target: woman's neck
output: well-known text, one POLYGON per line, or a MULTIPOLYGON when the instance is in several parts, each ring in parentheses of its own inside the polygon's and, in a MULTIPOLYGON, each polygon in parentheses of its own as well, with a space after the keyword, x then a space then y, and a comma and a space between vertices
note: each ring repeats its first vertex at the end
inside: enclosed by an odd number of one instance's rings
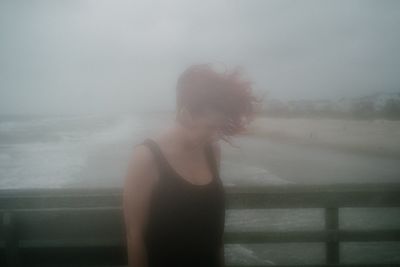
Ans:
POLYGON ((202 150, 206 144, 206 140, 197 137, 186 128, 178 122, 175 122, 171 128, 169 129, 167 133, 169 142, 173 143, 177 146, 184 151, 191 152, 193 152, 197 150, 202 150))

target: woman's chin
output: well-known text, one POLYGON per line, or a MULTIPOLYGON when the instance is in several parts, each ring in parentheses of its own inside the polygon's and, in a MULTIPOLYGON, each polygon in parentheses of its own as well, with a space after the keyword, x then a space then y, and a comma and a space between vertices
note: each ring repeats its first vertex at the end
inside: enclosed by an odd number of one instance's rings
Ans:
POLYGON ((219 141, 220 139, 221 138, 217 135, 215 136, 211 136, 208 141, 214 143, 219 141))

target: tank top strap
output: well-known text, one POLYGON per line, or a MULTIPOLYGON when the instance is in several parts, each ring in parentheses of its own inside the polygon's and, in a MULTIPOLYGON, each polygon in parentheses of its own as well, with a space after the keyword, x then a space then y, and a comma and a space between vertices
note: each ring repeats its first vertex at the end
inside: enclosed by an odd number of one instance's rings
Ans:
POLYGON ((211 167, 211 169, 213 173, 214 178, 217 179, 218 175, 219 176, 216 159, 214 153, 211 142, 206 145, 206 154, 208 162, 211 167))
POLYGON ((147 138, 140 144, 146 145, 150 150, 155 158, 155 160, 160 172, 163 172, 159 174, 164 174, 169 170, 168 167, 168 163, 164 157, 160 148, 157 143, 153 140, 149 138, 147 138))

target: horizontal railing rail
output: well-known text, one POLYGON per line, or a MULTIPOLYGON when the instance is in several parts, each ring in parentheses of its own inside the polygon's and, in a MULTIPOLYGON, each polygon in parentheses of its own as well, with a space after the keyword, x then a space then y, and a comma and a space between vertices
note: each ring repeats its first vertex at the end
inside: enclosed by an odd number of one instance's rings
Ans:
MULTIPOLYGON (((108 189, 104 188, 100 189, 65 188, 65 189, 17 189, 0 190, 0 215, 2 219, 0 230, 0 265, 4 266, 60 264, 95 265, 127 265, 126 245, 122 209, 122 189, 114 188, 108 189)), ((339 247, 341 242, 367 242, 400 241, 400 229, 362 230, 352 230, 340 229, 339 220, 339 208, 373 208, 400 207, 400 184, 371 184, 365 185, 343 184, 341 185, 296 185, 241 187, 225 187, 227 209, 291 209, 320 208, 324 210, 324 218, 325 228, 321 230, 293 231, 225 232, 224 237, 225 244, 295 243, 320 242, 326 243, 326 265, 306 265, 309 266, 396 266, 392 264, 344 264, 340 262, 340 252, 339 247)))

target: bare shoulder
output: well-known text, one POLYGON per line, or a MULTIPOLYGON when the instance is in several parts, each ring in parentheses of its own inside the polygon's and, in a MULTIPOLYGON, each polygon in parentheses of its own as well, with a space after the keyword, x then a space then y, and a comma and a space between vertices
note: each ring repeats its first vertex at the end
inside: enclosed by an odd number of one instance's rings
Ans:
POLYGON ((126 177, 126 181, 132 183, 138 184, 138 183, 142 185, 145 184, 151 185, 153 183, 157 180, 158 172, 155 159, 153 154, 148 147, 142 144, 140 144, 135 146, 131 154, 128 165, 128 171, 126 177))
POLYGON ((154 156, 148 147, 143 144, 140 144, 135 146, 132 152, 131 163, 137 165, 142 165, 146 166, 153 164, 155 161, 154 156))

